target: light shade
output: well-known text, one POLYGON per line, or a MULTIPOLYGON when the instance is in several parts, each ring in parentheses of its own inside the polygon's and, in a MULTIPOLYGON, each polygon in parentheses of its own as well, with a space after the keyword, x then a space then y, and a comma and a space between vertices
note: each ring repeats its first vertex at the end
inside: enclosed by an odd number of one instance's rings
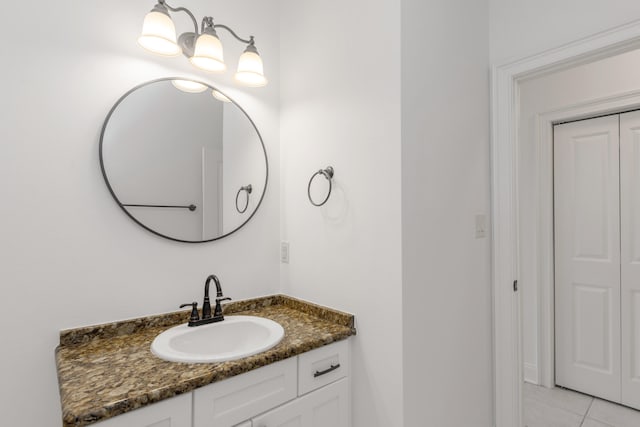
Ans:
POLYGON ((247 86, 256 87, 266 86, 267 80, 264 76, 262 61, 255 47, 251 43, 246 49, 239 59, 238 68, 234 79, 247 86))
POLYGON ((229 103, 231 100, 220 92, 214 89, 212 91, 212 96, 217 99, 221 101, 229 103))
POLYGON ((183 80, 175 79, 171 82, 176 88, 184 92, 191 93, 199 93, 205 91, 208 87, 205 85, 194 81, 188 80, 183 80))
POLYGON ((226 70, 226 66, 223 59, 223 52, 222 45, 215 32, 212 28, 208 28, 197 38, 195 46, 194 54, 190 59, 191 63, 195 66, 206 71, 219 72, 226 70))
POLYGON ((158 4, 146 16, 144 20, 143 27, 141 35, 138 39, 138 43, 144 48, 154 53, 165 56, 175 56, 181 54, 181 48, 177 45, 175 26, 169 15, 165 6, 158 4))

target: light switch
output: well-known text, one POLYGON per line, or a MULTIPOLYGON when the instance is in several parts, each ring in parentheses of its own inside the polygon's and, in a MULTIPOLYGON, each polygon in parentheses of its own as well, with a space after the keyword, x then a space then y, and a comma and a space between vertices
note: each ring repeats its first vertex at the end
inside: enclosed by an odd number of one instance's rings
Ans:
POLYGON ((476 239, 483 238, 486 236, 486 215, 484 214, 476 214, 475 217, 475 235, 476 239))
POLYGON ((290 246, 289 242, 283 241, 281 243, 281 263, 289 263, 290 247, 290 246))

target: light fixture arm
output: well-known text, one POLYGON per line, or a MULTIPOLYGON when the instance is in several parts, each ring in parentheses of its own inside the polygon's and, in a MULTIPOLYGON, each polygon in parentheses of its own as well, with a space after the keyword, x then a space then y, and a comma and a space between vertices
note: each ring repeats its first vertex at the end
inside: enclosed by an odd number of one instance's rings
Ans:
POLYGON ((194 33, 198 35, 203 33, 206 26, 209 26, 215 29, 222 28, 226 30, 239 41, 243 43, 253 45, 254 43, 254 36, 250 36, 249 40, 244 39, 239 36, 229 27, 225 25, 221 24, 213 24, 213 18, 209 17, 204 17, 201 24, 200 33, 198 30, 198 25, 197 20, 193 14, 190 10, 184 7, 179 7, 175 8, 166 3, 166 0, 158 0, 158 4, 159 3, 163 5, 168 9, 173 12, 185 12, 191 19, 193 23, 194 27, 194 33))
POLYGON ((244 39, 238 36, 232 29, 225 25, 220 24, 217 24, 213 25, 214 30, 216 28, 222 28, 226 30, 232 35, 239 41, 243 43, 253 45, 254 43, 254 36, 250 36, 249 40, 244 39))
POLYGON ((195 31, 193 33, 198 34, 198 26, 197 21, 193 13, 186 8, 182 7, 179 7, 175 8, 167 4, 165 0, 158 0, 158 3, 164 5, 168 9, 173 12, 185 12, 191 19, 193 23, 195 31))

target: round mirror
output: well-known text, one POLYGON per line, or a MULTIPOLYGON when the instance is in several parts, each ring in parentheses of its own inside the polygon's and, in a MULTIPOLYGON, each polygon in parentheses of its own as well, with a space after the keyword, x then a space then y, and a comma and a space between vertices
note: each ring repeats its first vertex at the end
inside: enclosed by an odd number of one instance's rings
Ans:
POLYGON ((252 120, 240 106, 213 87, 204 83, 176 78, 164 78, 139 85, 122 96, 110 111, 103 126, 100 141, 100 163, 105 181, 113 197, 127 215, 144 228, 160 236, 181 242, 196 243, 216 240, 235 232, 251 219, 262 202, 268 180, 268 166, 265 147, 260 134, 252 120))

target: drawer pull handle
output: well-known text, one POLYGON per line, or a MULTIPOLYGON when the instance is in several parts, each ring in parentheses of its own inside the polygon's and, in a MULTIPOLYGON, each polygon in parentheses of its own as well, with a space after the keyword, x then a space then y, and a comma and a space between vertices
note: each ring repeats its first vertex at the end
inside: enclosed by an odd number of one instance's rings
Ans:
POLYGON ((333 371, 339 368, 340 366, 339 362, 338 364, 334 365, 332 364, 328 369, 321 371, 317 371, 314 373, 314 377, 318 377, 324 375, 333 371))

